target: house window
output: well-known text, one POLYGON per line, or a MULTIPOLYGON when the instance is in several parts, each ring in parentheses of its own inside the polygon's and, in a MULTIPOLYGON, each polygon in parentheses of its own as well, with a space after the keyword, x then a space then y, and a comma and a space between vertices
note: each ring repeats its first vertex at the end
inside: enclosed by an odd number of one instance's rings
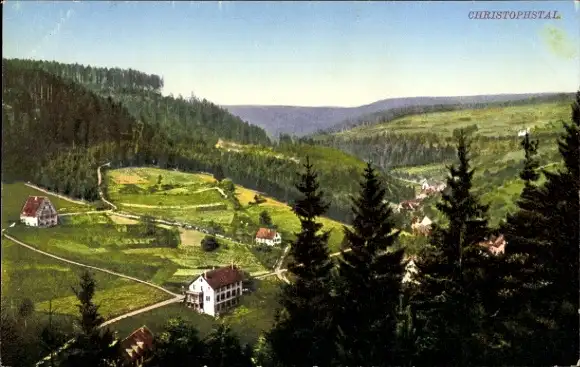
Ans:
POLYGON ((230 296, 230 291, 227 291, 226 296, 226 298, 229 298, 230 296))
POLYGON ((210 301, 210 296, 206 296, 206 301, 210 301))

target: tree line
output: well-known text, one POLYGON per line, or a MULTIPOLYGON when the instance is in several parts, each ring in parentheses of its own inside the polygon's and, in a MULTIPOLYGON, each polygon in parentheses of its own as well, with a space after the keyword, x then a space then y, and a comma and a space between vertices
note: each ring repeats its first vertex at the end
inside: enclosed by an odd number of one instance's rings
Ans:
POLYGON ((6 61, 24 68, 35 70, 43 70, 62 79, 76 83, 86 87, 106 99, 110 98, 116 102, 122 104, 136 120, 162 130, 178 142, 185 136, 184 144, 191 139, 201 138, 215 145, 218 138, 231 140, 245 144, 271 144, 265 131, 259 127, 250 124, 231 114, 226 110, 204 99, 202 101, 193 95, 186 99, 181 96, 163 96, 160 91, 163 86, 163 81, 159 76, 146 74, 132 69, 106 68, 94 67, 75 64, 66 64, 54 62, 12 59, 6 61))
POLYGON ((94 87, 100 89, 102 88, 112 90, 124 88, 159 91, 163 88, 164 84, 163 78, 157 75, 144 73, 136 70, 130 69, 111 68, 86 66, 77 63, 73 64, 65 64, 54 61, 33 60, 25 59, 10 59, 24 67, 43 70, 60 77, 71 80, 77 83, 94 87))

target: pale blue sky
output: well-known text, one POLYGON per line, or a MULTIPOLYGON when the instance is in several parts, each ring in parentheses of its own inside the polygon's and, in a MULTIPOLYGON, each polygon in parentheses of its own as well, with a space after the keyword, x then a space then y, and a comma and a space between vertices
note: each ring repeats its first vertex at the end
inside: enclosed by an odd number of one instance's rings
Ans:
POLYGON ((320 106, 355 106, 393 97, 465 95, 477 94, 576 91, 580 82, 580 64, 578 49, 580 42, 580 10, 575 8, 573 0, 542 2, 196 2, 116 2, 94 1, 40 2, 8 0, 3 6, 3 57, 44 59, 111 67, 131 68, 161 75, 165 78, 164 92, 189 96, 190 92, 219 104, 262 104, 320 106), (475 20, 468 17, 469 12, 474 10, 558 11, 562 20, 475 20))

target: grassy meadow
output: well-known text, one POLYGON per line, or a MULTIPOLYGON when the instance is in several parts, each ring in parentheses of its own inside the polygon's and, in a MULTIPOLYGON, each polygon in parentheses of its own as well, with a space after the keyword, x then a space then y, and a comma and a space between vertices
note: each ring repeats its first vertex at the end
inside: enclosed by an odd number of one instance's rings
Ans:
POLYGON ((15 237, 44 251, 89 265, 97 266, 158 284, 178 292, 182 284, 209 267, 218 267, 234 262, 250 273, 260 273, 267 270, 253 254, 248 245, 237 244, 224 239, 220 240, 221 246, 213 252, 204 252, 201 248, 200 244, 205 235, 193 230, 177 229, 165 226, 155 226, 155 234, 147 234, 145 226, 139 222, 112 215, 98 214, 65 217, 61 225, 51 228, 32 228, 21 225, 9 229, 9 233, 15 237))
MULTIPOLYGON (((4 301, 17 307, 23 299, 29 299, 35 304, 34 311, 40 313, 46 313, 49 309, 49 303, 52 302, 53 313, 74 316, 78 315, 77 300, 71 288, 78 285, 80 275, 84 268, 50 258, 23 247, 7 239, 2 239, 2 297, 4 301)), ((167 294, 142 284, 98 271, 92 271, 95 277, 97 289, 95 296, 95 302, 100 305, 100 312, 106 319, 170 298, 167 294)))
POLYGON ((201 337, 207 335, 217 323, 222 322, 228 323, 236 334, 241 338, 242 343, 252 343, 256 341, 260 334, 269 329, 273 325, 275 311, 278 306, 276 296, 280 288, 280 283, 277 278, 272 277, 264 280, 256 280, 256 291, 252 293, 242 296, 240 305, 227 314, 216 320, 210 316, 198 313, 185 307, 181 304, 173 304, 121 320, 111 325, 112 329, 116 331, 122 337, 127 335, 137 328, 146 325, 154 334, 162 331, 168 319, 179 316, 199 329, 201 337))
POLYGON ((401 118, 385 123, 358 127, 337 133, 336 136, 346 136, 350 135, 361 136, 371 136, 388 132, 392 132, 408 134, 419 134, 427 132, 450 136, 454 129, 465 128, 477 123, 479 134, 492 137, 516 135, 518 131, 528 126, 534 131, 549 131, 559 128, 559 121, 570 121, 570 102, 562 102, 552 102, 526 105, 502 107, 493 107, 478 109, 429 113, 413 115, 401 118))
MULTIPOLYGON (((300 225, 299 221, 288 205, 260 194, 264 196, 265 202, 258 204, 253 203, 254 197, 258 192, 236 185, 236 195, 242 206, 240 210, 236 211, 227 199, 223 198, 216 188, 218 184, 211 175, 200 173, 193 174, 154 168, 127 168, 108 171, 107 176, 110 199, 121 207, 123 211, 129 212, 139 215, 149 215, 159 218, 170 219, 203 226, 219 225, 228 235, 239 229, 235 224, 235 217, 242 217, 250 224, 245 231, 247 236, 253 236, 259 224, 259 214, 266 209, 284 239, 293 239, 295 233, 299 231, 300 225), (160 175, 162 177, 160 189, 166 181, 168 190, 149 193, 147 188, 157 184, 160 175), (212 204, 224 203, 227 207, 217 207, 195 208, 195 205, 212 204), (127 192, 137 192, 138 189, 140 194, 127 192), (204 190, 198 196, 199 190, 204 190)), ((329 245, 332 252, 338 251, 343 238, 342 224, 327 218, 322 218, 325 229, 332 231, 329 245)))
POLYGON ((44 196, 49 198, 60 214, 79 212, 94 210, 93 206, 74 203, 40 191, 25 185, 26 184, 20 182, 18 183, 2 183, 1 189, 2 205, 2 228, 5 228, 13 222, 18 222, 22 208, 29 196, 44 196))

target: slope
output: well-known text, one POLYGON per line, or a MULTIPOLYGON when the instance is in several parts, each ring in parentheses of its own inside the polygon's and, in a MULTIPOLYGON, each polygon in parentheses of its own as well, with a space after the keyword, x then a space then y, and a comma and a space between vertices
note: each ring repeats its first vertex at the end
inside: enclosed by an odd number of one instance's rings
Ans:
POLYGON ((269 140, 265 132, 259 127, 251 125, 232 115, 222 108, 204 99, 200 100, 192 96, 187 100, 182 97, 164 96, 160 93, 163 87, 163 78, 157 75, 148 74, 131 69, 94 67, 75 64, 30 60, 13 60, 23 67, 45 70, 57 76, 80 84, 105 98, 111 97, 114 101, 122 103, 135 118, 143 122, 164 130, 171 138, 192 140, 201 139, 215 144, 220 137, 242 143, 250 143, 269 144, 269 140))
POLYGON ((496 104, 518 101, 528 104, 530 100, 557 98, 558 94, 546 94, 536 93, 530 94, 484 95, 452 97, 412 97, 385 99, 366 105, 355 107, 312 107, 290 106, 261 106, 257 105, 223 106, 231 113, 263 128, 272 136, 276 137, 280 134, 289 134, 299 136, 308 135, 319 131, 334 130, 339 130, 370 122, 374 123, 381 120, 426 111, 451 110, 475 108, 481 105, 496 104))
POLYGON ((518 196, 521 185, 517 177, 523 156, 520 147, 519 131, 529 128, 533 138, 540 140, 539 158, 542 165, 556 168, 559 161, 555 141, 561 129, 560 121, 569 119, 571 98, 557 101, 502 107, 495 106, 478 109, 429 113, 413 115, 374 125, 362 126, 331 134, 320 135, 313 139, 317 143, 337 148, 363 159, 371 159, 396 176, 417 181, 425 179, 443 180, 447 173, 445 165, 456 160, 452 137, 460 127, 473 133, 473 164, 476 168, 475 185, 486 201, 492 205, 492 222, 496 223, 508 211, 513 207, 513 200, 518 196))

